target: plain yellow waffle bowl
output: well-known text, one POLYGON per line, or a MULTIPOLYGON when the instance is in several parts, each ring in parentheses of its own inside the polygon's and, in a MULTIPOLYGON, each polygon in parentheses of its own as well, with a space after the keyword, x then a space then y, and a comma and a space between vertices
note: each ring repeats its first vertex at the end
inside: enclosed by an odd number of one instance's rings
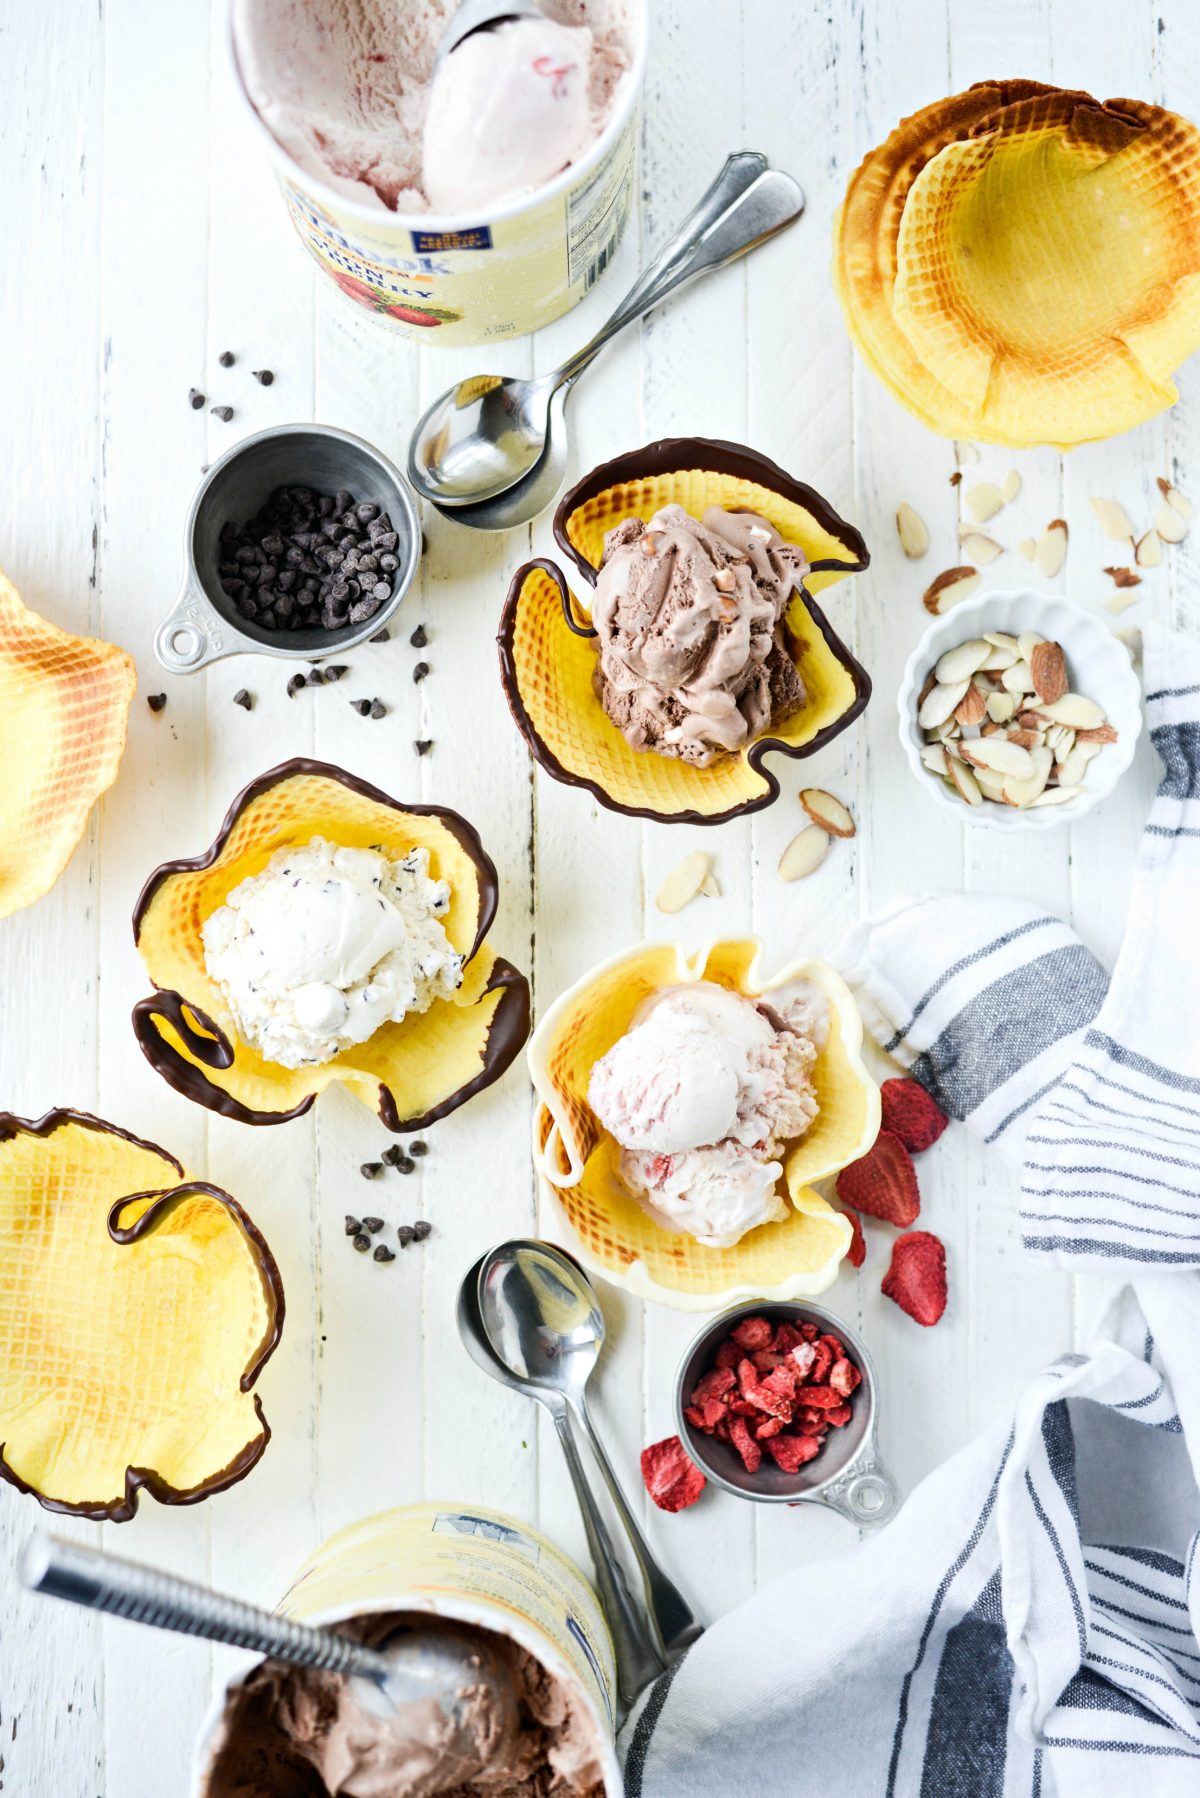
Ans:
POLYGON ((134 935, 157 991, 134 1007, 134 1032, 151 1065, 185 1096, 237 1120, 254 1124, 279 1123, 302 1114, 330 1082, 343 1082, 395 1132, 419 1129, 446 1115, 503 1074, 529 1035, 529 989, 525 977, 483 945, 497 907, 497 873, 473 828, 453 811, 401 803, 334 766, 298 758, 257 778, 235 800, 213 845, 201 857, 164 864, 151 875, 134 910, 134 935), (272 1063, 239 1039, 223 996, 206 974, 201 927, 240 881, 259 872, 279 848, 306 843, 317 835, 345 847, 378 847, 398 859, 417 846, 429 850, 431 878, 447 880, 453 897, 442 923, 454 948, 466 957, 463 983, 451 999, 435 1001, 427 1012, 383 1025, 368 1041, 318 1065, 291 1069, 272 1063))
POLYGON ((539 1101, 534 1120, 534 1156, 542 1182, 571 1246, 591 1271, 642 1298, 687 1310, 711 1310, 757 1296, 789 1300, 816 1295, 830 1286, 851 1243, 851 1224, 817 1192, 814 1185, 865 1154, 880 1130, 879 1091, 862 1062, 862 1022, 847 986, 830 967, 814 959, 794 962, 769 979, 762 974, 762 942, 748 938, 722 940, 690 956, 682 944, 640 945, 605 962, 557 1000, 539 1024, 528 1048, 528 1063, 539 1101), (590 1108, 587 1096, 592 1067, 628 1029, 636 1009, 658 989, 706 980, 755 997, 799 978, 814 980, 830 1000, 831 1031, 812 1073, 820 1112, 785 1160, 785 1180, 794 1215, 751 1232, 732 1248, 715 1249, 657 1225, 640 1207, 618 1176, 619 1151, 590 1108))
POLYGON ((1021 81, 982 84, 906 118, 854 174, 835 227, 834 278, 852 337, 868 364, 915 414, 940 433, 1022 447, 1045 442, 1063 447, 1116 434, 1158 412, 1178 398, 1171 374, 1200 344, 1200 131, 1172 112, 1123 98, 1102 104, 1087 94, 1021 81))
POLYGON ((678 503, 697 517, 710 505, 757 511, 807 554, 811 571, 791 604, 784 624, 809 701, 801 711, 742 751, 702 768, 633 748, 606 714, 592 684, 598 658, 584 603, 572 598, 561 570, 551 561, 532 561, 518 570, 507 596, 498 637, 503 685, 512 714, 534 757, 555 779, 587 789, 608 809, 663 822, 714 823, 761 809, 777 796, 780 783, 762 764, 769 750, 799 757, 808 756, 849 726, 868 704, 871 680, 830 626, 812 594, 868 564, 867 550, 858 532, 838 517, 821 497, 759 454, 736 445, 701 439, 676 439, 650 445, 598 468, 562 500, 555 518, 555 536, 590 588, 598 571, 606 531, 632 515, 648 519, 665 504, 678 503))
POLYGON ((114 782, 126 740, 128 711, 137 684, 133 660, 116 645, 66 634, 27 608, 0 571, 0 766, 4 769, 0 800, 0 918, 32 903, 54 886, 82 835, 94 803, 114 782))
POLYGON ((217 1188, 189 1180, 175 1157, 92 1116, 58 1109, 36 1123, 0 1113, 0 1474, 51 1509, 116 1521, 133 1517, 142 1486, 163 1503, 192 1503, 241 1479, 260 1457, 271 1435, 252 1386, 279 1339, 285 1305, 277 1268, 265 1242, 235 1200, 217 1188))

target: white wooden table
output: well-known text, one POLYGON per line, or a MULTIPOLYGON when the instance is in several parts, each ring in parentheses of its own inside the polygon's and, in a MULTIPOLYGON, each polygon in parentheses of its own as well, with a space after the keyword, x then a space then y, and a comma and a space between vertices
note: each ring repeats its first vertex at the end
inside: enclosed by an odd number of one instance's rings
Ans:
MULTIPOLYGON (((1105 959, 1119 944, 1139 823, 1155 778, 1149 749, 1114 798, 1074 829, 1025 840, 964 831, 919 795, 895 744, 894 695, 903 660, 924 624, 920 590, 956 556, 955 449, 913 423, 853 360, 829 282, 829 220, 850 169, 904 112, 980 78, 1020 73, 1190 109, 1200 106, 1200 41, 1191 0, 838 0, 655 0, 639 206, 613 271, 576 316, 498 353, 411 348, 380 331, 311 269, 231 99, 206 0, 63 6, 12 0, 1 23, 0 180, 7 195, 0 323, 0 561, 32 605, 63 626, 116 639, 137 655, 141 684, 120 779, 53 893, 0 926, 0 1103, 27 1116, 73 1103, 151 1137, 237 1194, 265 1231, 281 1263, 289 1307, 284 1339, 261 1383, 274 1441, 250 1479, 207 1504, 170 1510, 146 1498, 131 1525, 57 1527, 254 1598, 273 1602, 314 1543, 359 1515, 430 1495, 489 1503, 538 1521, 581 1559, 584 1545, 557 1451, 525 1403, 478 1376, 456 1342, 452 1298, 465 1265, 502 1235, 537 1229, 523 1068, 435 1129, 414 1189, 437 1234, 386 1270, 361 1261, 344 1241, 342 1218, 368 1198, 356 1167, 385 1146, 382 1128, 338 1093, 289 1127, 250 1130, 191 1106, 154 1075, 133 1044, 128 1010, 145 988, 129 915, 144 874, 162 858, 201 850, 244 781, 288 754, 317 753, 408 797, 448 803, 477 822, 502 874, 502 906, 492 941, 532 975, 539 1008, 616 947, 670 932, 652 904, 661 877, 692 847, 715 851, 723 898, 694 905, 678 920, 689 943, 753 926, 778 960, 831 948, 850 919, 903 893, 933 887, 1023 893, 1067 917, 1105 959), (402 616, 427 623, 432 677, 414 687, 406 635, 352 657, 364 685, 393 706, 384 723, 360 721, 340 687, 287 700, 282 666, 239 658, 189 680, 161 676, 150 640, 180 581, 182 521, 201 467, 242 435, 277 421, 317 418, 359 432, 397 458, 427 399, 468 371, 546 369, 587 335, 731 148, 760 147, 805 185, 808 217, 775 245, 697 288, 610 351, 574 402, 575 472, 660 434, 695 432, 749 441, 816 486, 867 535, 874 563, 828 596, 834 621, 872 671, 876 695, 862 723, 807 765, 781 764, 784 794, 772 810, 715 832, 642 825, 534 773, 500 695, 493 638, 502 595, 516 563, 551 544, 547 523, 498 541, 432 521, 423 575, 402 616), (795 791, 815 779, 853 805, 860 833, 803 886, 783 887, 774 864, 799 822, 795 791), (927 560, 905 564, 891 522, 899 499, 915 504, 935 534, 927 560), (230 425, 187 407, 191 385, 236 408, 230 425), (250 716, 230 703, 242 684, 258 695, 250 716), (167 709, 151 716, 144 695, 166 689, 167 709)), ((952 1297, 942 1325, 924 1333, 880 1295, 885 1239, 827 1295, 865 1334, 882 1373, 884 1451, 907 1488, 1007 1407, 1024 1377, 1086 1329, 1102 1288, 1030 1266, 1019 1247, 1013 1175, 954 1128, 920 1167, 926 1221, 947 1243, 952 1297)), ((47 1515, 6 1486, 0 1498, 0 1786, 22 1798, 137 1798, 184 1792, 192 1740, 224 1663, 222 1653, 23 1597, 8 1575, 17 1546, 47 1515)), ((1111 444, 1060 456, 984 451, 980 476, 1021 469, 1023 494, 993 527, 1008 545, 1062 515, 1072 546, 1057 586, 1093 610, 1112 594, 1088 495, 1110 495, 1148 521, 1160 471, 1200 499, 1200 363, 1174 412, 1111 444)), ((712 1492, 688 1515, 647 1518, 660 1555, 710 1619, 785 1570, 855 1545, 850 1527, 820 1511, 759 1509, 712 1492)), ((602 1375, 602 1420, 632 1491, 640 1446, 667 1432, 675 1361, 694 1320, 604 1294, 612 1341, 602 1375)), ((1200 626, 1196 531, 1121 623, 1156 615, 1200 626)), ((1027 566, 1011 552, 986 572, 991 585, 1019 584, 1027 566)))

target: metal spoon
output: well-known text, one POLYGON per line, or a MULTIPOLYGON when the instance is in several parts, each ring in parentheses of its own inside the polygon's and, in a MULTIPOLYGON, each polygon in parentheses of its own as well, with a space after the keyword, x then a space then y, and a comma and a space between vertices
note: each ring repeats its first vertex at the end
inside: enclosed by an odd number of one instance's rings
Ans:
POLYGON ((347 1675, 356 1701, 365 1709, 400 1722, 407 1707, 434 1701, 456 1730, 452 1750, 469 1767, 483 1768, 477 1716, 473 1725, 463 1702, 468 1688, 487 1685, 501 1735, 486 1751, 489 1762, 520 1734, 520 1714, 507 1668, 482 1643, 467 1650, 461 1638, 433 1621, 380 1652, 333 1632, 293 1621, 156 1570, 38 1532, 27 1542, 19 1561, 19 1575, 26 1588, 133 1621, 249 1649, 287 1664, 347 1675))
POLYGON ((567 1402, 560 1394, 539 1388, 513 1375, 492 1352, 479 1311, 478 1288, 484 1257, 467 1271, 459 1290, 456 1312, 460 1336, 472 1359, 489 1377, 542 1403, 551 1414, 580 1509, 599 1594, 612 1637, 616 1658, 618 1698, 626 1711, 644 1688, 664 1670, 667 1663, 631 1591, 602 1514, 592 1492, 573 1436, 567 1402))
POLYGON ((543 19, 547 16, 533 0, 463 0, 441 39, 434 63, 435 73, 447 57, 468 37, 480 31, 491 29, 503 22, 515 19, 543 19))
POLYGON ((595 1292, 582 1269, 566 1252, 549 1243, 520 1239, 495 1248, 484 1260, 479 1277, 479 1310, 490 1347, 512 1375, 538 1394, 559 1393, 584 1432, 599 1465, 643 1578, 648 1605, 670 1658, 703 1633, 685 1599, 657 1563, 630 1508, 590 1416, 585 1391, 605 1341, 605 1320, 595 1292))
POLYGON ((803 192, 787 174, 769 169, 759 153, 744 152, 730 158, 712 187, 660 252, 597 335, 557 370, 534 380, 481 375, 456 384, 429 408, 415 428, 409 447, 408 472, 417 491, 461 522, 488 529, 508 528, 537 515, 547 486, 552 498, 565 470, 567 447, 561 404, 552 417, 552 402, 561 394, 563 401, 577 379, 615 335, 683 284, 710 270, 722 267, 789 225, 803 211, 803 192), (512 505, 498 514, 486 510, 503 495, 512 505), (536 472, 543 480, 528 486, 536 472))

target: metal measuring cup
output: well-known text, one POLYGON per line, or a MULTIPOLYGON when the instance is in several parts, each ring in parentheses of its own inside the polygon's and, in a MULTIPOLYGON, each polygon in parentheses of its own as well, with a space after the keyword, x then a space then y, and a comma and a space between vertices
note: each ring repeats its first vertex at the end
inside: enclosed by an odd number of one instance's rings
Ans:
POLYGON ((677 1380, 675 1402, 677 1429, 689 1456, 713 1482, 740 1497, 766 1503, 816 1503, 830 1508, 857 1525, 877 1525, 888 1521, 901 1503, 897 1482, 879 1457, 876 1445, 878 1387, 873 1365, 864 1344, 844 1321, 820 1307, 804 1302, 748 1302, 727 1311, 705 1325, 684 1355, 677 1380), (862 1374, 861 1383, 852 1396, 852 1417, 842 1429, 829 1431, 817 1456, 790 1475, 776 1465, 765 1450, 759 1472, 750 1475, 733 1445, 696 1429, 683 1414, 698 1381, 712 1366, 716 1348, 742 1319, 762 1316, 774 1325, 783 1322, 812 1322, 823 1333, 837 1335, 862 1374))
POLYGON ((186 569, 180 598, 155 635, 154 650, 161 665, 173 674, 188 674, 229 655, 253 652, 283 659, 312 661, 348 651, 374 636, 397 611, 413 580, 421 556, 422 536, 414 498, 399 470, 368 442, 334 427, 303 423, 271 427, 243 440, 212 465, 194 496, 185 530, 186 569), (242 522, 256 515, 275 487, 300 485, 328 493, 347 488, 358 502, 371 502, 387 513, 398 538, 391 595, 367 621, 333 630, 314 628, 272 632, 242 617, 221 584, 219 535, 227 520, 242 522))

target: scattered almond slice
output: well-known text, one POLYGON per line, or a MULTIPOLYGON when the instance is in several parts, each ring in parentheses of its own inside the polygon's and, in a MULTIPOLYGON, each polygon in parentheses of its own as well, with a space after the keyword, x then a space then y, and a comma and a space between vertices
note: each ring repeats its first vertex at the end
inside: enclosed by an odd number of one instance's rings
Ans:
POLYGON ((1162 552, 1162 540, 1155 530, 1149 530, 1137 542, 1135 550, 1135 561, 1139 567, 1156 567, 1161 565, 1163 559, 1162 552))
POLYGON ((709 898, 717 898, 721 896, 721 890, 715 875, 710 872, 706 876, 699 890, 701 896, 709 898))
POLYGON ((855 822, 847 807, 833 795, 822 789, 811 788, 802 790, 799 796, 800 804, 812 821, 831 836, 844 839, 853 837, 856 832, 855 822))
POLYGON ((656 895, 656 907, 661 913, 672 914, 679 912, 701 893, 711 869, 711 857, 703 851, 695 851, 685 857, 664 880, 656 895))
POLYGON ((943 571, 935 579, 923 594, 923 603, 926 609, 935 615, 942 615, 975 592, 980 583, 981 577, 974 566, 964 565, 943 571))
POLYGON ((1063 804, 1077 797, 1083 791, 1083 787, 1058 785, 1052 787, 1048 786, 1032 802, 1030 809, 1046 806, 1063 804))
POLYGON ((1033 563, 1036 557, 1038 547, 1036 540, 1030 537, 1026 537, 1019 540, 1016 546, 1019 554, 1028 562, 1033 563))
POLYGON ((1120 542, 1133 540, 1134 536, 1133 528, 1125 511, 1118 503, 1110 499, 1100 499, 1092 497, 1089 502, 1102 533, 1107 539, 1120 542))
POLYGON ((1067 679, 1065 657, 1059 643, 1042 641, 1034 646, 1030 658, 1030 670, 1034 689, 1040 703, 1047 705, 1061 699, 1067 690, 1067 679))
POLYGON ((1170 504, 1164 500, 1157 509, 1155 520, 1155 529, 1162 542, 1175 544, 1183 540, 1189 530, 1188 521, 1170 504))
POLYGON ((1111 578, 1117 588, 1129 588, 1141 584, 1141 576, 1134 572, 1132 568, 1121 566, 1106 566, 1103 571, 1111 578))
POLYGON ((901 547, 905 556, 910 559, 918 559, 924 556, 929 549, 930 539, 928 530, 923 520, 913 507, 905 501, 897 507, 896 522, 901 547))
POLYGON ((1123 591, 1114 595, 1105 602, 1106 611, 1115 616, 1119 615, 1125 610, 1137 603, 1141 596, 1129 591, 1123 591))
POLYGON ((1140 630, 1135 627, 1131 627, 1116 632, 1117 639, 1122 643, 1126 650, 1134 667, 1140 667, 1142 659, 1142 635, 1140 630))
POLYGON ((1068 541, 1068 527, 1064 520, 1058 519, 1051 522, 1041 534, 1036 545, 1034 563, 1037 572, 1047 579, 1053 579, 1060 571, 1066 556, 1068 541))
POLYGON ((994 516, 1005 505, 1004 496, 999 486, 991 482, 981 482, 964 492, 963 503, 966 510, 976 523, 982 523, 994 516))
POLYGON ((780 859, 778 872, 781 879, 789 883, 808 876, 816 870, 824 860, 832 840, 827 831, 817 824, 809 824, 786 847, 780 859))
POLYGON ((1022 488, 1022 477, 1016 469, 1010 469, 1006 475, 1001 487, 1002 494, 1005 504, 1010 504, 1016 500, 1022 488))
POLYGON ((1194 515, 1195 509, 1193 503, 1170 482, 1161 476, 1156 478, 1156 484, 1164 500, 1185 519, 1190 520, 1194 515))
POLYGON ((961 466, 973 466, 978 464, 981 459, 980 453, 976 446, 969 442, 961 442, 956 445, 958 459, 961 466))
POLYGON ((1105 715, 1102 708, 1094 701, 1082 695, 1068 692, 1052 704, 1046 705, 1044 709, 1053 722, 1067 725, 1079 732, 1097 728, 1105 722, 1105 715))
POLYGON ((948 758, 948 767, 951 784, 963 799, 971 806, 981 806, 983 802, 983 795, 978 782, 973 772, 961 759, 952 756, 948 758))
POLYGON ((986 566, 1003 553, 1003 546, 985 534, 970 528, 960 529, 960 546, 976 566, 986 566))
POLYGON ((986 662, 990 645, 985 638, 974 638, 966 641, 945 652, 936 663, 933 672, 934 680, 943 684, 952 684, 971 677, 986 662))
POLYGON ((949 684, 937 683, 918 712, 918 724, 922 729, 933 730, 948 722, 971 684, 967 677, 949 684))

